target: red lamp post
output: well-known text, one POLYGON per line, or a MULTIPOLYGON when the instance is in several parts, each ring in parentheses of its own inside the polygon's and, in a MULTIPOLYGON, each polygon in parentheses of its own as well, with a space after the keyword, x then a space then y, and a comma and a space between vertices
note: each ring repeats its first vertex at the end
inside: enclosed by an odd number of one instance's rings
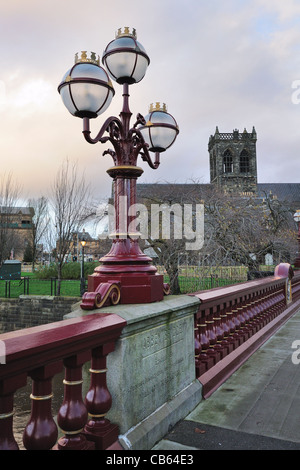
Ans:
POLYGON ((115 218, 115 233, 110 235, 113 239, 111 249, 107 255, 100 259, 100 265, 88 279, 88 291, 83 295, 81 305, 83 309, 99 308, 105 305, 121 303, 145 303, 163 300, 165 286, 163 282, 163 276, 158 274, 152 260, 141 251, 138 240, 139 234, 135 229, 127 230, 131 227, 132 215, 129 210, 136 202, 136 180, 144 171, 136 164, 139 156, 153 169, 157 169, 160 163, 160 154, 169 148, 174 142, 179 131, 175 118, 167 112, 165 104, 157 103, 151 106, 147 117, 137 113, 136 121, 131 128, 130 122, 132 114, 129 108, 129 85, 142 81, 150 61, 144 47, 137 41, 135 29, 131 33, 127 27, 118 30, 115 40, 111 41, 105 49, 102 60, 108 72, 99 65, 99 58, 92 52, 89 58, 85 51, 81 53, 81 57, 75 56, 75 64, 65 75, 58 89, 64 103, 70 113, 83 119, 83 135, 90 144, 109 142, 114 148, 104 151, 103 155, 108 154, 113 158, 114 166, 108 169, 107 173, 113 178, 115 218), (95 118, 107 109, 115 93, 109 76, 123 87, 123 107, 119 117, 112 116, 105 121, 96 137, 92 138, 90 130, 90 119, 95 118), (150 151, 156 155, 153 161, 150 151))
POLYGON ((298 242, 298 255, 296 259, 294 264, 295 268, 299 268, 300 270, 300 210, 297 210, 295 214, 294 215, 294 219, 295 221, 298 225, 298 234, 297 238, 298 242))

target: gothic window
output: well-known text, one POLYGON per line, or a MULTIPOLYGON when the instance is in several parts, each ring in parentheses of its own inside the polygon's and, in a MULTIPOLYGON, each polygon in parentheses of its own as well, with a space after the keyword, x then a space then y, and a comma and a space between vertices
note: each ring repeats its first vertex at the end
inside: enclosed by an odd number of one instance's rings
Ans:
POLYGON ((233 171, 233 160, 231 152, 228 148, 224 153, 223 158, 223 163, 224 173, 232 173, 233 171))
POLYGON ((245 150, 243 150, 240 155, 240 172, 242 173, 246 173, 250 171, 250 161, 248 152, 245 150))

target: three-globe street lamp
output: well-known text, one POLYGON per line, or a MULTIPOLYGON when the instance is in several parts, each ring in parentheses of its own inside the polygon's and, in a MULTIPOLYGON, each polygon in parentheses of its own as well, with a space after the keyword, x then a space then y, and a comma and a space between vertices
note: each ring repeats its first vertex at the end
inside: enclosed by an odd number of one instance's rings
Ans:
POLYGON ((84 50, 80 57, 76 53, 74 65, 64 76, 58 90, 65 105, 71 114, 83 119, 83 135, 90 144, 109 142, 113 148, 104 151, 103 155, 108 154, 113 158, 114 166, 108 169, 107 173, 113 178, 115 218, 115 233, 110 235, 113 240, 110 252, 100 259, 100 265, 88 279, 88 291, 83 296, 81 306, 84 309, 100 308, 104 305, 122 303, 145 303, 163 300, 166 287, 163 281, 163 276, 158 274, 152 263, 152 259, 144 254, 139 247, 137 230, 131 228, 133 219, 129 209, 136 204, 136 180, 143 173, 143 169, 136 165, 139 156, 153 169, 157 169, 160 163, 160 154, 168 149, 174 142, 179 131, 177 123, 173 116, 167 112, 166 105, 158 103, 151 105, 147 116, 137 115, 134 125, 130 125, 132 113, 129 108, 129 85, 142 81, 150 61, 144 48, 137 40, 136 31, 127 27, 118 30, 115 39, 108 44, 103 54, 102 62, 106 69, 100 66, 100 59, 93 52, 89 57, 84 50), (95 138, 91 138, 90 119, 96 118, 107 109, 115 93, 110 77, 123 86, 123 107, 119 117, 112 116, 105 121, 95 138), (124 217, 126 217, 126 226, 124 230, 124 217), (156 156, 152 160, 151 152, 156 156), (127 201, 124 209, 123 201, 127 201))
POLYGON ((300 268, 300 210, 297 210, 294 215, 294 219, 295 221, 298 225, 298 234, 297 238, 298 242, 298 256, 296 259, 294 264, 295 268, 300 268))

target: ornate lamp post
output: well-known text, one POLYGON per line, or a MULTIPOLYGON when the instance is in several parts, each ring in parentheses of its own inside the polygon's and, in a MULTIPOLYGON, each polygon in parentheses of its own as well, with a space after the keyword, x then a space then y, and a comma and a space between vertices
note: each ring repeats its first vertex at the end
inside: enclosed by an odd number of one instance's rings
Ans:
POLYGON ((84 235, 84 229, 83 231, 83 235, 80 241, 82 247, 82 251, 81 270, 81 279, 80 288, 81 296, 83 296, 85 292, 85 286, 84 267, 84 248, 86 244, 86 241, 84 235))
POLYGON ((295 268, 300 268, 300 210, 297 210, 294 215, 294 219, 295 221, 298 225, 298 234, 297 238, 298 242, 298 256, 295 261, 295 265, 294 263, 295 268))
POLYGON ((134 125, 130 125, 132 113, 129 108, 129 86, 142 80, 149 64, 150 60, 144 48, 137 40, 136 31, 126 28, 118 30, 115 39, 108 44, 103 54, 102 61, 108 71, 101 67, 99 58, 92 52, 89 58, 85 51, 81 53, 81 57, 75 56, 75 64, 64 76, 58 90, 64 103, 71 114, 83 119, 83 135, 90 144, 109 142, 113 148, 104 151, 103 155, 110 154, 115 165, 106 171, 113 178, 115 215, 115 233, 110 235, 113 239, 111 249, 107 255, 100 259, 101 264, 88 279, 88 290, 83 297, 81 307, 85 309, 99 308, 110 303, 143 303, 163 300, 164 290, 163 276, 158 274, 156 269, 152 264, 152 259, 145 255, 139 247, 137 230, 128 231, 132 217, 128 215, 130 207, 136 204, 136 180, 143 173, 143 169, 136 165, 139 156, 153 169, 157 169, 160 163, 160 154, 168 149, 174 142, 179 131, 177 124, 173 116, 167 113, 166 105, 158 103, 151 105, 148 116, 137 115, 134 125), (90 130, 90 119, 95 118, 107 109, 115 93, 110 77, 123 86, 123 107, 119 117, 112 116, 105 121, 96 137, 92 138, 90 130), (151 151, 156 156, 152 160, 151 151), (124 216, 126 224, 124 228, 124 216))

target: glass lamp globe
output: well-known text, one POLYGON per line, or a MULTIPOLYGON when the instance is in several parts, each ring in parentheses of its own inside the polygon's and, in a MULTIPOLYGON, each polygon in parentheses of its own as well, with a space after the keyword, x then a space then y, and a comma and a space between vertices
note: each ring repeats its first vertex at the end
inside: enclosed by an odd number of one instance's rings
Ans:
POLYGON ((172 115, 168 113, 165 104, 161 105, 158 101, 155 105, 151 104, 149 110, 149 114, 145 118, 146 124, 141 126, 138 128, 142 135, 146 144, 148 144, 150 151, 161 153, 168 149, 174 142, 179 132, 179 129, 176 121, 172 115))
POLYGON ((300 221, 300 210, 297 210, 295 214, 294 213, 294 218, 295 222, 299 223, 300 221))
POLYGON ((138 83, 144 76, 148 67, 150 60, 143 46, 137 41, 136 30, 134 29, 130 33, 128 26, 123 29, 121 27, 116 34, 116 38, 108 44, 103 54, 102 61, 112 79, 121 84, 127 83, 128 84, 138 83))
POLYGON ((99 64, 100 61, 92 51, 89 59, 85 51, 82 51, 79 59, 77 53, 75 57, 75 65, 67 71, 58 87, 58 91, 60 94, 63 102, 71 114, 77 117, 84 118, 84 117, 95 118, 104 112, 108 108, 115 93, 112 83, 107 73, 99 64))

